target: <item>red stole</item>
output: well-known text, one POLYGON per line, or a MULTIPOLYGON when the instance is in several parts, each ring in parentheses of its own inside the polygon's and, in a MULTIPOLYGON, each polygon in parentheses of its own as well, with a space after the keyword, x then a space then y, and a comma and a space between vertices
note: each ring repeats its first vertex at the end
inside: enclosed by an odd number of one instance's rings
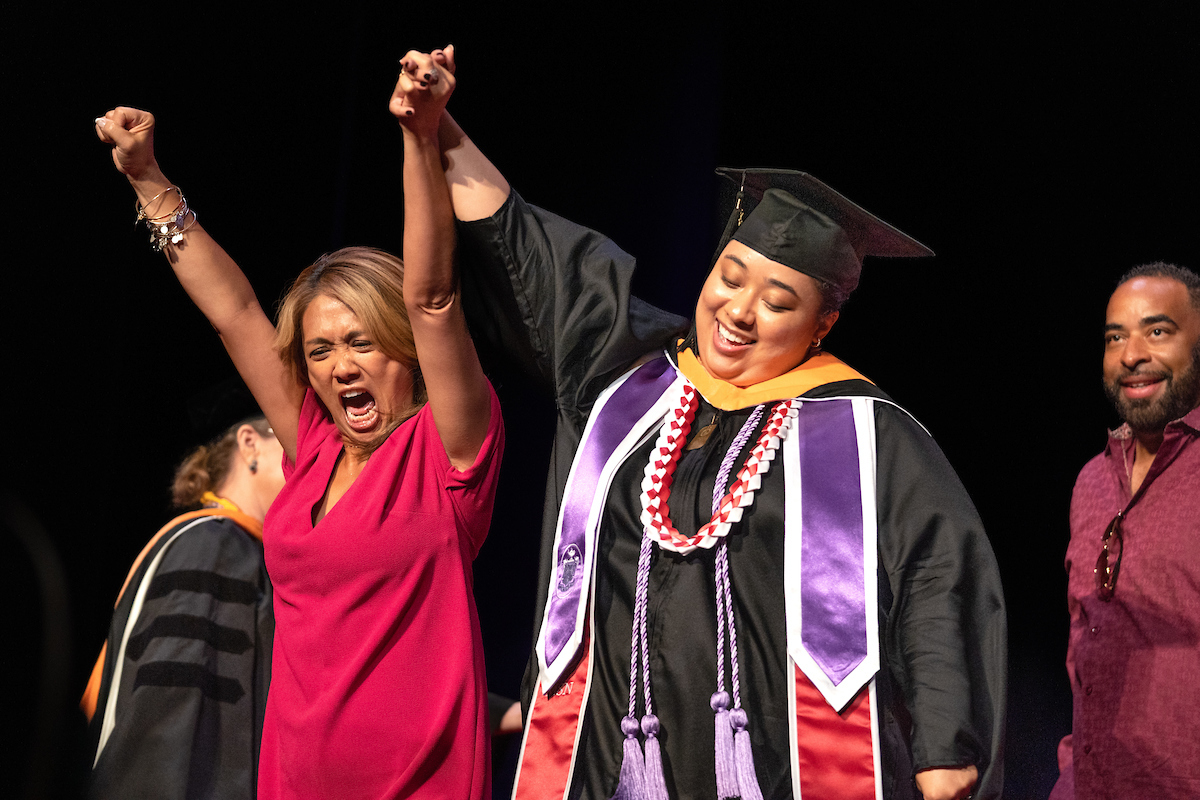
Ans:
MULTIPOLYGON (((793 787, 798 783, 802 800, 878 800, 876 771, 878 767, 871 694, 872 681, 840 714, 833 710, 805 675, 792 664, 795 681, 795 739, 791 742, 793 787)), ((512 800, 544 800, 567 797, 590 680, 591 638, 588 634, 579 664, 554 694, 548 698, 538 685, 528 714, 512 800)))

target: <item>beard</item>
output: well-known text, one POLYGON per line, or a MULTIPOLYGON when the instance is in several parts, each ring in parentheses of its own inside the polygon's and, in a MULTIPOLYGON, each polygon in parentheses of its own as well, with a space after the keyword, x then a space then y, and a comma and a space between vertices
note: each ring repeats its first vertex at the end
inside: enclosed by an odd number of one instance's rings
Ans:
POLYGON ((1111 378, 1106 375, 1103 382, 1104 392, 1122 419, 1136 432, 1161 432, 1168 423, 1184 416, 1200 404, 1200 342, 1193 348, 1191 365, 1179 373, 1161 371, 1134 372, 1111 378), (1138 375, 1148 377, 1161 377, 1166 382, 1165 390, 1159 397, 1130 400, 1120 393, 1120 380, 1130 375, 1138 375))

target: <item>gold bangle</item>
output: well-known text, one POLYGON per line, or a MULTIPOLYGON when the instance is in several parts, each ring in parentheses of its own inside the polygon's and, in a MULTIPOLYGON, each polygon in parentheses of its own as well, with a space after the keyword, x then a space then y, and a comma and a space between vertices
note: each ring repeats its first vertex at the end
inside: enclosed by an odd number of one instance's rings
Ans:
MULTIPOLYGON (((170 186, 149 199, 144 205, 139 201, 135 201, 135 209, 137 213, 137 217, 134 223, 149 219, 158 219, 168 215, 159 215, 153 218, 148 218, 146 214, 146 208, 156 200, 172 191, 176 192, 180 198, 180 204, 184 203, 182 191, 176 186, 170 186)), ((177 204, 176 209, 180 206, 177 204)))

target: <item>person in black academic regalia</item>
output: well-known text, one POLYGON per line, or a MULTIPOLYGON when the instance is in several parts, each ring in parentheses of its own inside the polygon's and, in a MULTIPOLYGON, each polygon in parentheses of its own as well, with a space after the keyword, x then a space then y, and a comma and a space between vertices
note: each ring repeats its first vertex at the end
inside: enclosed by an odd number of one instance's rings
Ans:
MULTIPOLYGON (((514 797, 659 798, 996 798, 1001 793, 1007 625, 997 565, 977 513, 949 464, 923 427, 862 375, 821 349, 859 277, 864 256, 931 256, 930 250, 806 174, 780 170, 730 170, 739 199, 690 323, 652 307, 628 293, 634 260, 601 235, 525 203, 447 115, 442 118, 442 143, 458 227, 464 301, 475 335, 492 339, 554 392, 559 417, 549 478, 536 623, 539 638, 523 686, 526 728, 514 797)), ((453 48, 405 57, 420 69, 454 69, 453 48)))

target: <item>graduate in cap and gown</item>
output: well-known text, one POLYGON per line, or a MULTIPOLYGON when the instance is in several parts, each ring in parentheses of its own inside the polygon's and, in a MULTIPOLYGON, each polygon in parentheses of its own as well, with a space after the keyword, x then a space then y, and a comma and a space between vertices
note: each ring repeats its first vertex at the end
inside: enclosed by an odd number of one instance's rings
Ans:
MULTIPOLYGON (((635 261, 604 236, 525 203, 447 115, 441 137, 459 233, 464 302, 476 336, 492 339, 553 391, 559 413, 547 491, 536 623, 537 643, 523 686, 526 723, 514 798, 779 798, 998 798, 1001 789, 1006 675, 1006 619, 997 564, 977 514, 955 473, 925 429, 870 381, 821 347, 859 276, 864 256, 928 256, 931 251, 807 174, 780 170, 725 170, 739 188, 737 204, 690 323, 642 302, 628 291, 635 261)), ((430 60, 453 70, 453 50, 431 53, 430 60)))

